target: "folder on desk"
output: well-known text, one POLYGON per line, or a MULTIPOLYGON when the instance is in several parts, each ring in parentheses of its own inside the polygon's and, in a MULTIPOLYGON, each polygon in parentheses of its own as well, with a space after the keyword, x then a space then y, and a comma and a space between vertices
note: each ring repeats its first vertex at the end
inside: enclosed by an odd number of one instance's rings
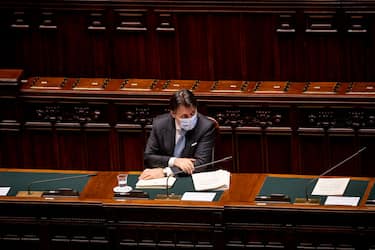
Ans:
POLYGON ((195 191, 219 190, 224 190, 229 188, 230 182, 230 172, 223 170, 219 170, 215 171, 205 172, 200 173, 192 174, 192 178, 195 191))
POLYGON ((165 178, 161 178, 146 180, 138 180, 138 182, 136 184, 136 188, 139 189, 166 189, 167 187, 167 180, 168 182, 168 188, 171 188, 174 184, 176 180, 176 178, 174 177, 163 177, 165 178))

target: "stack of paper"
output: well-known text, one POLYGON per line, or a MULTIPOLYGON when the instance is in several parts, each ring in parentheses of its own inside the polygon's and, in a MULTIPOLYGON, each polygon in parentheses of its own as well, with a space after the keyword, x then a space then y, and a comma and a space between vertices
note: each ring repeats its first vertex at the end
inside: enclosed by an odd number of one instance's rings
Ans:
POLYGON ((350 178, 319 178, 312 192, 312 195, 343 195, 345 191, 350 180, 350 178))
POLYGON ((342 205, 357 206, 360 200, 360 197, 343 196, 346 189, 350 181, 350 178, 319 178, 312 192, 312 195, 328 196, 324 204, 325 205, 342 205))
POLYGON ((162 178, 147 180, 138 180, 138 182, 136 184, 136 188, 139 189, 166 189, 167 187, 167 180, 168 182, 168 188, 171 188, 174 184, 176 180, 176 178, 174 177, 166 177, 162 178))
POLYGON ((229 188, 230 182, 230 172, 229 172, 225 170, 216 170, 218 171, 205 172, 193 174, 192 176, 194 187, 196 191, 215 190, 224 190, 229 188))

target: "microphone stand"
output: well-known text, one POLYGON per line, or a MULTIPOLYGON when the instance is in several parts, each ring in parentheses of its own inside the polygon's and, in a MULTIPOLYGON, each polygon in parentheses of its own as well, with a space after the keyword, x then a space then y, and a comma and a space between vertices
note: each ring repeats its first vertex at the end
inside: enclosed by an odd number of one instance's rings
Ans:
POLYGON ((182 196, 183 195, 180 195, 172 193, 169 194, 169 187, 168 182, 171 175, 169 175, 168 177, 167 175, 166 182, 166 193, 164 194, 157 194, 155 199, 160 200, 181 200, 182 196))
MULTIPOLYGON (((169 177, 172 175, 168 175, 166 181, 166 193, 164 194, 157 194, 155 199, 163 200, 167 199, 168 200, 180 200, 182 196, 182 195, 175 194, 173 193, 169 194, 169 184, 168 186, 169 177)), ((232 159, 232 156, 229 156, 224 158, 210 162, 196 166, 194 169, 198 169, 203 167, 221 162, 223 162, 232 159)), ((184 172, 181 170, 176 172, 173 174, 176 176, 178 176, 176 175, 184 172)))
MULTIPOLYGON (((193 168, 196 170, 201 168, 204 167, 215 164, 217 163, 226 161, 232 159, 232 156, 227 156, 229 157, 225 157, 221 159, 213 161, 203 164, 199 165, 193 168)), ((173 174, 175 175, 183 173, 185 173, 181 170, 177 171, 173 174)))
POLYGON ((305 186, 305 197, 303 198, 296 198, 294 203, 296 204, 315 205, 320 205, 320 198, 310 198, 308 194, 308 187, 315 181, 321 177, 326 175, 331 172, 337 168, 341 166, 345 163, 358 155, 367 148, 365 147, 362 148, 353 154, 346 158, 342 161, 338 163, 321 174, 317 177, 310 180, 305 186))
POLYGON ((73 190, 70 188, 62 188, 55 190, 49 191, 43 192, 45 191, 31 191, 31 186, 34 184, 44 183, 57 181, 73 179, 88 177, 96 176, 96 174, 85 174, 83 175, 71 176, 48 179, 38 180, 29 183, 27 187, 27 191, 19 191, 17 194, 18 197, 40 197, 45 195, 48 196, 66 196, 64 197, 71 196, 75 196, 73 197, 80 196, 78 192, 73 190))

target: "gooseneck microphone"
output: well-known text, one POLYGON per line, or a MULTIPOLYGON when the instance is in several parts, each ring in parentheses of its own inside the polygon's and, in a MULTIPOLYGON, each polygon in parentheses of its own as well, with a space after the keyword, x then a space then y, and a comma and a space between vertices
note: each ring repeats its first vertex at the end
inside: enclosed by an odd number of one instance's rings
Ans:
MULTIPOLYGON (((232 158, 232 156, 228 156, 226 157, 225 157, 221 159, 213 161, 199 165, 194 167, 194 171, 195 170, 211 165, 226 161, 231 160, 232 158)), ((179 171, 174 172, 174 175, 180 174, 184 172, 183 170, 179 170, 179 171)))
MULTIPOLYGON (((89 177, 95 176, 98 174, 86 174, 82 175, 78 175, 63 177, 47 179, 39 180, 34 181, 29 183, 29 184, 27 187, 27 192, 30 196, 31 194, 31 186, 35 184, 46 183, 51 182, 55 182, 65 180, 75 179, 89 177)), ((65 196, 70 196, 74 194, 75 197, 78 193, 79 192, 74 192, 72 189, 68 188, 63 188, 56 191, 51 191, 47 192, 47 196, 50 192, 50 194, 65 196)))
POLYGON ((317 177, 310 180, 305 186, 305 198, 296 198, 295 203, 302 204, 314 204, 318 205, 320 204, 320 200, 318 199, 310 199, 308 193, 308 189, 311 184, 312 183, 321 177, 326 175, 344 164, 345 163, 358 155, 366 149, 366 147, 364 147, 362 148, 343 160, 332 167, 328 169, 317 177))
MULTIPOLYGON (((169 194, 169 184, 168 186, 169 177, 172 175, 168 175, 166 181, 166 193, 165 195, 161 194, 158 194, 156 198, 157 199, 172 199, 176 200, 177 199, 181 199, 181 195, 169 194)), ((194 169, 198 169, 203 167, 215 164, 226 161, 232 159, 232 156, 228 156, 221 159, 213 161, 199 165, 194 167, 194 169)), ((181 170, 174 172, 175 177, 178 173, 179 174, 184 172, 181 170)))

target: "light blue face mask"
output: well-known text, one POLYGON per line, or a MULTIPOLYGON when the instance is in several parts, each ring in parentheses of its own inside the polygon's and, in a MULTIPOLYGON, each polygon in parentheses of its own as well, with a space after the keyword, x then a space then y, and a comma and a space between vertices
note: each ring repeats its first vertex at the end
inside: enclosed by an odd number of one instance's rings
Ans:
POLYGON ((195 114, 190 118, 181 118, 180 121, 180 125, 181 129, 185 130, 186 131, 193 130, 197 123, 197 112, 195 112, 195 114))

